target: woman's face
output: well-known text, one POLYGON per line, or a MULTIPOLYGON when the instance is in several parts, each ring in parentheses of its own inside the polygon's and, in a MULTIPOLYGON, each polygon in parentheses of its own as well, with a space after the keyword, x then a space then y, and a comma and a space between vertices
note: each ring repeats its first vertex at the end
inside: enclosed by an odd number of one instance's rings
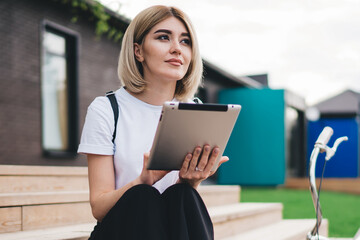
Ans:
POLYGON ((153 27, 145 37, 143 43, 140 45, 136 43, 134 44, 135 55, 138 61, 142 63, 143 69, 144 79, 149 82, 153 80, 157 81, 176 82, 184 77, 188 69, 192 56, 192 50, 190 36, 184 24, 178 19, 174 17, 169 17, 153 27))

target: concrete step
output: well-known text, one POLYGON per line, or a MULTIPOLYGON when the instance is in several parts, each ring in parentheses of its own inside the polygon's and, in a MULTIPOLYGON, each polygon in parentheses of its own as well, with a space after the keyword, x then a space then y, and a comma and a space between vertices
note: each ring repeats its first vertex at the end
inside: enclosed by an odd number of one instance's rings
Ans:
POLYGON ((90 234, 94 227, 96 223, 89 223, 85 224, 79 224, 70 226, 66 226, 53 228, 48 228, 40 230, 22 231, 23 232, 8 233, 0 234, 0 239, 3 240, 86 240, 89 238, 90 234))
MULTIPOLYGON (((232 236, 224 238, 218 238, 224 240, 258 240, 262 239, 271 240, 302 240, 306 239, 307 233, 312 230, 315 224, 315 219, 296 219, 294 220, 284 220, 258 228, 249 231, 245 231, 237 235, 232 236)), ((328 236, 328 222, 325 218, 321 224, 320 231, 320 235, 324 236, 328 236)))
POLYGON ((208 208, 208 210, 214 225, 214 229, 215 239, 220 239, 242 233, 242 232, 261 227, 270 224, 281 221, 282 217, 282 211, 283 207, 281 203, 240 203, 236 204, 212 207, 208 208))
MULTIPOLYGON (((0 193, 0 233, 28 230, 32 230, 51 227, 55 227, 64 225, 85 223, 93 221, 89 203, 89 195, 88 190, 79 190, 75 191, 57 190, 59 191, 35 192, 20 192, 0 193)), ((240 186, 223 186, 207 185, 199 187, 199 192, 203 198, 207 206, 210 207, 215 205, 237 203, 240 199, 240 186)), ((41 184, 43 176, 30 176, 37 179, 36 189, 42 189, 41 184)), ((67 189, 66 186, 60 189, 67 189)), ((56 184, 60 186, 61 182, 56 184)), ((74 176, 69 177, 73 179, 74 176)))
POLYGON ((89 202, 89 190, 79 190, 77 191, 59 191, 39 192, 5 193, 0 193, 0 207, 6 207, 21 206, 32 205, 53 204, 58 203, 81 202, 89 202))
POLYGON ((238 186, 232 185, 234 186, 226 185, 203 185, 199 186, 198 191, 206 205, 208 207, 223 205, 238 203, 240 202, 240 193, 241 189, 240 186, 238 186))
MULTIPOLYGON (((79 202, 89 202, 89 190, 76 190, 70 191, 62 190, 64 191, 28 192, 18 192, 0 193, 0 207, 22 206, 27 205, 52 204, 56 203, 79 202)), ((205 203, 207 207, 214 206, 236 203, 240 201, 240 186, 229 186, 209 185, 199 187, 199 192, 205 203)))
MULTIPOLYGON (((281 215, 282 205, 274 203, 238 203, 229 205, 211 207, 208 209, 214 225, 215 239, 219 239, 241 233, 246 230, 252 229, 281 220, 281 215)), ((0 239, 9 240, 19 239, 26 240, 42 240, 40 239, 49 240, 61 239, 72 240, 78 240, 87 239, 93 229, 94 223, 89 224, 80 224, 67 227, 53 228, 48 228, 40 230, 25 231, 19 232, 0 234, 0 239)))
POLYGON ((0 208, 0 233, 31 230, 68 225, 93 222, 94 220, 91 211, 90 204, 87 202, 71 202, 67 203, 51 204, 33 205, 14 207, 10 207, 0 208))
POLYGON ((88 170, 87 172, 87 167, 65 166, 38 166, 32 165, 34 166, 28 165, 0 165, 0 176, 87 176, 88 170))
POLYGON ((9 193, 49 192, 66 191, 83 191, 88 190, 87 167, 60 167, 38 166, 22 166, 4 165, 0 165, 0 193, 8 194, 9 193))
MULTIPOLYGON (((53 204, 56 203, 79 202, 89 202, 89 190, 76 190, 70 191, 62 190, 64 191, 28 192, 16 192, 0 193, 0 207, 24 206, 27 205, 53 204)), ((199 187, 199 192, 205 203, 207 207, 214 206, 236 203, 240 201, 240 186, 229 186, 209 185, 199 187)))

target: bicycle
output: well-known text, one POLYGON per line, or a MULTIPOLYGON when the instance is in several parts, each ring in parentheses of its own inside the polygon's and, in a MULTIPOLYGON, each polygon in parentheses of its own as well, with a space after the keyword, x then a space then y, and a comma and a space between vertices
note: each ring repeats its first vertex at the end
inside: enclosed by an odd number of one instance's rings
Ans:
MULTIPOLYGON (((341 142, 349 140, 346 136, 336 139, 332 148, 330 148, 327 144, 333 134, 333 129, 330 127, 325 127, 319 136, 315 143, 314 148, 311 154, 309 168, 309 176, 310 190, 315 210, 316 214, 316 223, 313 229, 307 234, 306 239, 309 240, 329 240, 329 238, 319 235, 319 230, 322 220, 322 213, 320 203, 320 194, 322 181, 323 179, 326 162, 330 160, 335 154, 338 147, 341 142), (320 179, 319 189, 317 192, 315 172, 317 158, 320 153, 326 153, 325 161, 323 166, 322 175, 320 179)), ((354 238, 354 240, 360 240, 360 234, 357 234, 354 238)))

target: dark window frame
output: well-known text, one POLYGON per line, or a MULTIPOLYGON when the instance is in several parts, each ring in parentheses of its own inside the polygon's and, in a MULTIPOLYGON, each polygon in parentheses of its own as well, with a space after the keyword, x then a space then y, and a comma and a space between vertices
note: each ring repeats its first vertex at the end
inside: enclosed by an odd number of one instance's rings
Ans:
MULTIPOLYGON (((77 150, 79 142, 79 121, 78 110, 79 112, 78 84, 79 50, 79 39, 80 37, 78 33, 72 30, 48 20, 42 20, 40 35, 41 53, 40 73, 42 71, 43 65, 43 58, 44 54, 43 39, 45 32, 49 32, 64 37, 66 43, 65 46, 67 75, 68 115, 68 148, 65 150, 49 150, 44 148, 43 141, 43 134, 41 134, 42 139, 41 141, 41 145, 43 156, 47 158, 59 158, 63 159, 68 158, 75 158, 77 155, 77 150)), ((41 120, 41 130, 43 133, 43 120, 41 120)), ((41 106, 41 116, 43 113, 43 109, 41 106)), ((42 76, 40 81, 43 81, 42 76)), ((40 89, 42 86, 40 82, 40 89)), ((41 101, 43 101, 41 94, 41 101)))

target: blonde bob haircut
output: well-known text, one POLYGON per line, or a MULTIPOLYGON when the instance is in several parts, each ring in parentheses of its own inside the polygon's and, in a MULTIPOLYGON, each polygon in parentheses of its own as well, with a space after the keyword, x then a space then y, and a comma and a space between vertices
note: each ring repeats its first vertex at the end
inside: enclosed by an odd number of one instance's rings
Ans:
POLYGON ((146 88, 146 82, 143 77, 142 64, 136 60, 134 52, 134 43, 142 44, 148 32, 157 24, 170 17, 175 17, 183 23, 189 32, 192 50, 192 58, 187 72, 183 78, 177 81, 175 93, 174 97, 180 101, 187 101, 193 97, 202 82, 203 72, 203 65, 199 50, 198 44, 195 32, 189 18, 180 10, 174 7, 170 7, 158 5, 148 8, 142 11, 132 20, 125 33, 122 42, 122 47, 120 53, 118 65, 118 76, 123 86, 125 86, 128 91, 135 93, 142 93, 146 88))

